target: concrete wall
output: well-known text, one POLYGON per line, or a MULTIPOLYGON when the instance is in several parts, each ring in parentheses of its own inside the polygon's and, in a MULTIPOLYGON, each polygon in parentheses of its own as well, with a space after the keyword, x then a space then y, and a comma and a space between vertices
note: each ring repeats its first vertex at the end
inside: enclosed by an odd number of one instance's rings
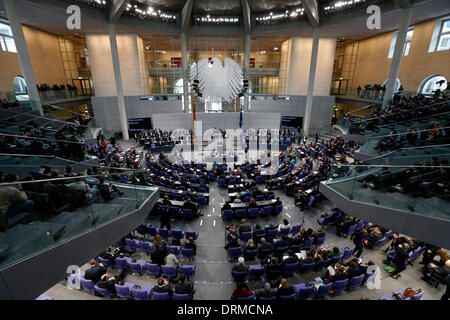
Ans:
MULTIPOLYGON (((313 38, 294 37, 290 39, 290 54, 288 58, 286 89, 286 94, 293 95, 307 95, 310 66, 313 38)), ((317 62, 317 66, 315 80, 314 95, 321 96, 325 96, 329 95, 334 62, 335 51, 336 47, 336 38, 323 38, 319 40, 319 46, 317 62)))
MULTIPOLYGON (((436 20, 431 20, 414 26, 414 31, 409 55, 402 58, 399 74, 399 78, 405 90, 416 92, 421 82, 429 75, 438 74, 450 79, 450 50, 435 52, 428 52, 436 20)), ((359 85, 362 87, 366 84, 383 83, 388 77, 392 59, 388 59, 388 55, 391 41, 393 36, 393 32, 391 32, 360 41, 359 49, 353 84, 354 89, 359 85)))
MULTIPOLYGON (((182 113, 182 104, 181 100, 167 101, 141 101, 137 95, 130 97, 125 97, 126 110, 128 119, 144 117, 152 117, 156 114, 168 114, 169 119, 173 114, 182 113)), ((262 113, 266 114, 275 112, 283 116, 305 117, 306 96, 291 96, 291 100, 252 100, 251 105, 252 112, 246 114, 262 113)), ((117 101, 117 97, 92 97, 92 103, 97 125, 108 131, 119 131, 121 127, 119 117, 117 101)), ((311 130, 319 129, 331 125, 331 120, 334 102, 334 96, 319 96, 314 98, 312 111, 311 124, 311 130)), ((157 121, 153 121, 153 126, 161 128, 162 124, 157 121)), ((233 128, 238 126, 239 120, 233 121, 233 128)), ((230 113, 235 117, 239 117, 239 113, 230 113)), ((192 126, 192 115, 188 115, 191 119, 192 126)), ((218 128, 222 126, 217 125, 218 128)))
MULTIPOLYGON (((109 35, 101 34, 91 34, 86 36, 87 45, 89 53, 89 57, 96 96, 103 97, 109 97, 116 96, 117 92, 115 82, 110 45, 109 35)), ((124 94, 126 96, 145 95, 144 84, 144 70, 142 65, 143 61, 141 52, 143 49, 142 45, 138 43, 138 38, 136 34, 119 34, 117 38, 120 64, 124 94)))

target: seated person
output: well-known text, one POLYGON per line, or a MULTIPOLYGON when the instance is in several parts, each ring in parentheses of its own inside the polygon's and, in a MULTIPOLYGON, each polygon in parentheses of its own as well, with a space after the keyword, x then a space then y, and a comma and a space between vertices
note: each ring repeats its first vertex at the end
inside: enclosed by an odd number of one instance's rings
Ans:
POLYGON ((247 244, 244 248, 244 253, 249 250, 254 250, 258 249, 258 246, 254 243, 253 239, 249 239, 247 244))
POLYGON ((254 292, 249 290, 246 284, 242 282, 238 282, 237 284, 237 288, 233 291, 231 298, 231 300, 235 300, 240 297, 248 297, 254 295, 254 292))
POLYGON ((226 201, 222 207, 222 212, 225 210, 229 210, 231 209, 231 205, 229 201, 227 201, 227 203, 226 201))
POLYGON ((99 282, 100 280, 102 275, 106 274, 107 270, 107 269, 103 264, 99 263, 97 263, 93 258, 90 262, 91 267, 87 270, 85 272, 84 277, 86 280, 90 280, 95 284, 99 282))
POLYGON ((187 241, 184 246, 184 248, 189 249, 193 249, 193 252, 195 256, 196 254, 196 245, 194 241, 193 237, 190 237, 187 241))
POLYGON ((240 242, 237 237, 233 235, 230 240, 226 245, 224 248, 227 250, 230 248, 234 248, 242 246, 240 244, 240 242))
POLYGON ((273 257, 273 258, 268 260, 267 262, 267 266, 265 266, 266 276, 267 274, 267 279, 270 281, 277 279, 278 279, 281 273, 281 266, 278 262, 277 258, 273 257))
POLYGON ((18 182, 14 185, 0 187, 0 213, 1 217, 0 222, 0 231, 6 231, 8 227, 7 219, 19 213, 27 211, 33 218, 35 214, 35 206, 33 201, 28 199, 28 197, 24 191, 22 191, 22 186, 19 182, 19 177, 14 174, 8 174, 4 179, 4 183, 13 183, 18 182))
POLYGON ((281 278, 281 282, 276 295, 279 300, 281 296, 289 296, 295 293, 295 292, 294 288, 290 285, 289 284, 287 279, 283 278, 282 280, 281 278))
POLYGON ((278 226, 278 231, 281 231, 281 229, 290 228, 290 225, 288 220, 287 219, 283 219, 283 223, 278 226))
POLYGON ((242 203, 242 199, 241 201, 240 196, 241 195, 237 194, 235 199, 234 199, 233 203, 242 203))
POLYGON ((282 247, 288 247, 289 245, 288 238, 285 236, 283 236, 279 239, 274 241, 274 245, 275 249, 282 247))
POLYGON ((292 251, 290 250, 288 250, 287 255, 284 259, 282 263, 282 267, 284 268, 286 264, 293 264, 299 262, 297 255, 292 251))
POLYGON ((255 244, 257 244, 261 241, 259 240, 264 237, 266 233, 264 230, 262 230, 259 224, 256 224, 254 228, 253 235, 253 240, 255 244))
POLYGON ((175 293, 178 294, 189 294, 191 298, 192 299, 195 292, 194 287, 192 282, 187 279, 185 275, 180 275, 179 279, 178 280, 175 285, 175 293))
POLYGON ((241 222, 241 223, 238 227, 238 231, 240 234, 244 232, 252 232, 252 228, 251 227, 246 221, 246 219, 242 219, 241 222))
POLYGON ((103 177, 99 177, 99 182, 97 186, 103 199, 106 201, 113 200, 116 192, 119 196, 119 197, 125 194, 121 192, 115 185, 109 184, 110 185, 105 184, 105 180, 103 177))
POLYGON ((250 202, 248 206, 248 208, 258 208, 258 206, 256 202, 255 198, 251 198, 250 202))
POLYGON ((447 260, 444 265, 445 266, 439 266, 433 263, 431 263, 425 266, 421 269, 423 276, 421 279, 431 284, 432 284, 433 280, 440 282, 438 283, 443 283, 450 273, 450 260, 447 260))
POLYGON ((190 198, 189 199, 188 197, 183 206, 183 209, 191 209, 194 217, 197 218, 201 215, 199 213, 198 210, 197 205, 192 202, 190 198))
POLYGON ((282 203, 282 202, 278 196, 276 199, 276 200, 273 205, 275 207, 283 204, 282 203))
POLYGON ((116 291, 115 284, 122 284, 124 278, 125 278, 127 270, 122 270, 120 274, 117 277, 113 276, 111 277, 106 273, 101 276, 100 281, 96 285, 100 288, 105 289, 114 294, 116 294, 116 291))
POLYGON ((249 267, 245 265, 245 261, 244 257, 239 257, 238 259, 238 263, 233 266, 232 271, 233 272, 247 272, 249 271, 249 267))
POLYGON ((164 293, 168 293, 170 297, 171 296, 173 295, 173 290, 171 285, 168 279, 160 278, 159 278, 157 283, 158 284, 153 287, 153 292, 164 293))
POLYGON ((308 203, 307 198, 305 194, 302 190, 298 190, 298 192, 295 196, 295 204, 296 206, 300 206, 302 211, 306 208, 305 207, 308 203))
POLYGON ((264 288, 262 288, 255 290, 255 295, 257 299, 262 298, 260 297, 267 298, 271 298, 275 296, 276 294, 274 290, 274 289, 271 288, 271 286, 270 282, 266 282, 264 286, 264 288))
POLYGON ((338 247, 335 247, 331 250, 327 250, 327 254, 329 258, 333 257, 337 257, 340 256, 340 251, 338 247))
POLYGON ((370 249, 373 249, 373 245, 379 240, 383 238, 383 233, 382 233, 380 228, 378 227, 374 227, 370 233, 366 236, 367 244, 370 249))

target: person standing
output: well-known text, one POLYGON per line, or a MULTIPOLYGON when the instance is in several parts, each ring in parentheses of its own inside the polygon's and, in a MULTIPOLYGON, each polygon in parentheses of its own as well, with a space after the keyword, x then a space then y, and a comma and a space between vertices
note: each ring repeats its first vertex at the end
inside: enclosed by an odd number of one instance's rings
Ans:
POLYGON ((169 230, 171 230, 171 220, 170 207, 168 206, 164 208, 163 208, 161 212, 160 221, 160 228, 161 230, 164 226, 165 227, 169 230))
POLYGON ((364 229, 361 229, 359 233, 358 233, 354 236, 353 241, 355 245, 354 255, 358 258, 360 257, 363 251, 363 249, 367 233, 368 232, 364 229))

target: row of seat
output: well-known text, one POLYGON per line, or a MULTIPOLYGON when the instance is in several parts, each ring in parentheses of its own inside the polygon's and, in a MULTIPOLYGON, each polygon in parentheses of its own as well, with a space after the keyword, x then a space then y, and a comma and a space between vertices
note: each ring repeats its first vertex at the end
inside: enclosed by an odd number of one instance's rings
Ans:
POLYGON ((169 239, 167 238, 171 237, 174 239, 180 240, 184 238, 184 236, 186 240, 188 240, 193 237, 193 240, 197 240, 198 236, 198 232, 184 231, 186 232, 179 230, 171 230, 159 228, 154 227, 146 225, 140 225, 135 231, 145 237, 147 235, 154 237, 159 234, 163 239, 169 239))
MULTIPOLYGON (((275 216, 281 213, 283 209, 283 205, 279 205, 274 207, 270 206, 266 206, 259 209, 260 208, 238 209, 234 210, 234 217, 240 219, 247 218, 245 217, 251 218, 255 218, 260 216, 262 217, 266 217, 271 215, 275 216)), ((228 210, 223 210, 222 217, 224 219, 232 219, 233 217, 233 210, 231 209, 226 209, 228 210)))

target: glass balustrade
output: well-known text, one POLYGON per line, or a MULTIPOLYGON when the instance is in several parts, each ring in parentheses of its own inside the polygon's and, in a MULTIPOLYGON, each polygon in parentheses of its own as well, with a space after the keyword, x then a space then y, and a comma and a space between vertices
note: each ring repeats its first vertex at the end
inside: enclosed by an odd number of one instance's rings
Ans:
POLYGON ((66 165, 73 165, 75 172, 81 172, 83 167, 62 159, 9 156, 0 156, 0 169, 5 175, 9 173, 18 175, 21 182, 4 183, 0 184, 0 193, 4 200, 10 198, 4 193, 20 194, 21 200, 16 202, 5 200, 1 202, 5 207, 0 208, 1 213, 0 258, 0 268, 4 268, 45 250, 58 245, 82 234, 96 229, 115 220, 131 214, 142 206, 157 191, 157 187, 118 182, 122 173, 109 173, 103 172, 89 175, 52 179, 47 174, 39 173, 40 165, 45 163, 62 173, 66 165))
MULTIPOLYGON (((437 166, 409 165, 392 165, 388 163, 393 160, 385 157, 378 159, 380 164, 357 165, 353 164, 333 166, 329 174, 329 179, 324 183, 329 187, 349 200, 366 203, 371 205, 394 209, 435 218, 450 220, 450 186, 447 179, 450 166, 446 165, 437 166)), ((436 157, 440 160, 449 159, 450 153, 436 157)), ((436 155, 428 155, 428 160, 436 155)), ((423 155, 420 160, 426 159, 423 155)))

